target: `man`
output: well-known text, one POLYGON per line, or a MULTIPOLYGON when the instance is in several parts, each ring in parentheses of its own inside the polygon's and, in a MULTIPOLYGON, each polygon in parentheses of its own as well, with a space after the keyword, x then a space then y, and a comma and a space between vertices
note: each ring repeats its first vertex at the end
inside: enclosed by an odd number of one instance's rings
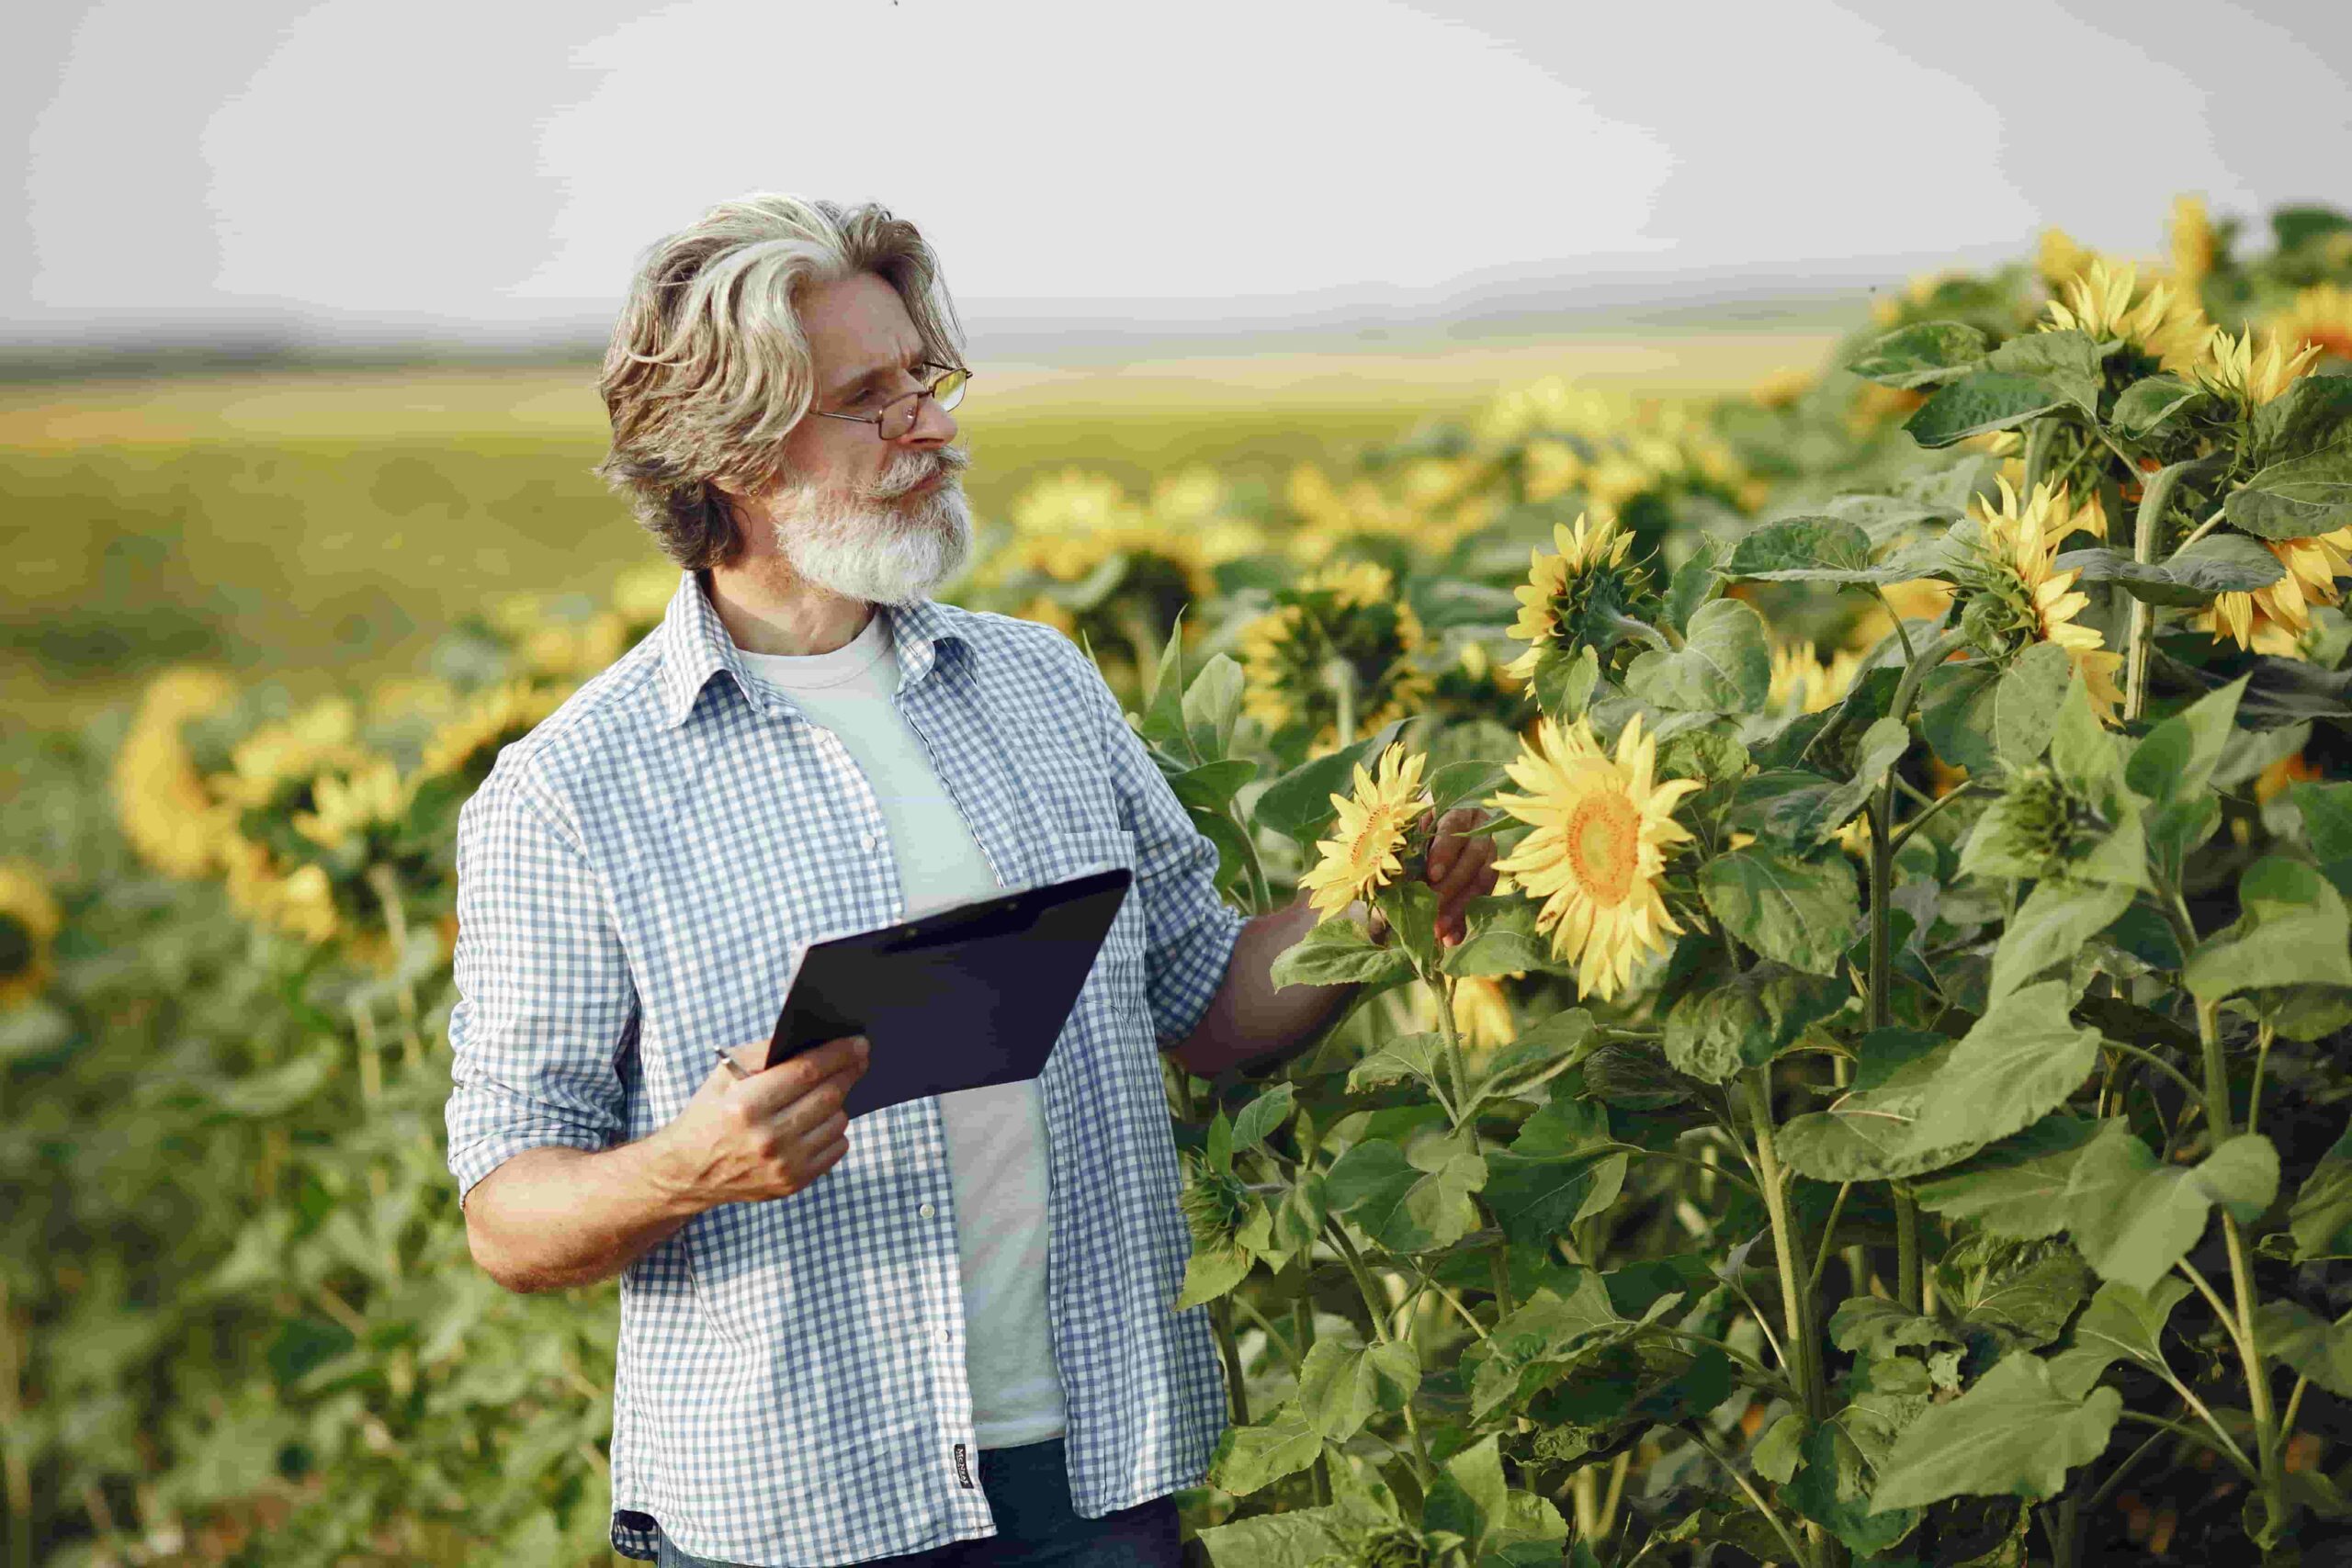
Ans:
MULTIPOLYGON (((1198 1483, 1228 1417, 1223 1369, 1204 1307, 1172 1313, 1190 1248, 1156 1046, 1204 1078, 1305 1048, 1346 1007, 1354 987, 1274 988, 1268 966, 1316 921, 1307 900, 1248 921, 1215 891, 1216 846, 1195 829, 1083 653, 1054 627, 928 599, 965 567, 971 537, 955 421, 961 337, 932 254, 914 227, 878 209, 765 195, 724 204, 649 251, 615 333, 602 381, 615 437, 605 472, 682 572, 662 626, 507 749, 461 814, 449 1154, 476 1261, 517 1292, 622 1279, 611 1472, 616 1550, 666 1563, 1180 1562, 1173 1491, 1198 1483), (809 942, 1111 863, 1135 878, 1048 1065, 1037 1079, 903 1101, 845 1125, 842 1099, 872 1062, 854 1037, 763 1071, 765 1043, 797 955, 809 942)), ((1446 837, 1431 858, 1445 931, 1458 941, 1463 905, 1493 886, 1491 840, 1446 837)))

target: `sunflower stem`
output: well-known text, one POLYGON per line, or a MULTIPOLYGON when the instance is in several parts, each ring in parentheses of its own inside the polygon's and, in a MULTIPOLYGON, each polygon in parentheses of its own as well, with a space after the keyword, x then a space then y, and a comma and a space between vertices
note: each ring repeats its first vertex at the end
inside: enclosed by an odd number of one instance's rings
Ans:
POLYGON ((1355 681, 1353 668, 1346 659, 1335 656, 1326 667, 1326 676, 1335 694, 1337 704, 1337 743, 1340 750, 1353 744, 1355 737, 1355 681))
MULTIPOLYGON (((2134 561, 2154 565, 2161 538, 2163 515, 2174 489, 2188 468, 2209 464, 2209 459, 2196 458, 2165 467, 2146 480, 2135 517, 2134 561)), ((2154 607, 2137 596, 2132 598, 2127 639, 2124 720, 2136 720, 2143 715, 2146 694, 2146 676, 2154 607)))

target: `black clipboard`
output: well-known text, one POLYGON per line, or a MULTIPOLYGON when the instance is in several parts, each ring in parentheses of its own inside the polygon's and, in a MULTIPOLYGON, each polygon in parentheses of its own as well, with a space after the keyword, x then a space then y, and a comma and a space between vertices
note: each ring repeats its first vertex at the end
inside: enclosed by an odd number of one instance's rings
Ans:
POLYGON ((1130 868, 1114 866, 933 910, 923 916, 809 943, 793 975, 772 1038, 766 1063, 771 1067, 829 1039, 862 1033, 872 1043, 866 1070, 851 1088, 842 1108, 849 1119, 925 1095, 1034 1078, 1042 1073, 1134 878, 1130 868))

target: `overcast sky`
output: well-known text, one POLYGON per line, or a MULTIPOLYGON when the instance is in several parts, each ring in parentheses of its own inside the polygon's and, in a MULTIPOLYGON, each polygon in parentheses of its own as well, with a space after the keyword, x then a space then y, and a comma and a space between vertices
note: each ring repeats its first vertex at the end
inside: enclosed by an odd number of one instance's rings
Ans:
POLYGON ((2172 195, 2195 190, 2223 214, 2302 199, 2352 205, 2352 6, 2315 0, 2241 8, 2220 4, 1837 6, 1811 0, 1647 5, 1404 3, 1400 0, 1193 0, 1148 6, 1027 0, 695 0, 507 6, 482 0, 96 1, 17 7, 0 69, 0 134, 21 149, 20 233, 0 251, 0 337, 54 341, 79 333, 274 321, 372 337, 456 331, 492 339, 607 321, 640 250, 714 201, 761 188, 885 203, 933 238, 967 327, 999 317, 1272 315, 1278 300, 1438 304, 1486 286, 1719 279, 1878 281, 1948 257, 1982 262, 2021 252, 2047 222, 2102 247, 2154 254, 2172 195))

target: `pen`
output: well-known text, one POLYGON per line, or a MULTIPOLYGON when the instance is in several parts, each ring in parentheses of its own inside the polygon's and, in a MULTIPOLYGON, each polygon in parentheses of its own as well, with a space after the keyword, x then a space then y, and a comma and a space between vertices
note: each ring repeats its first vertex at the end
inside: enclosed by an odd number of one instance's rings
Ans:
POLYGON ((722 1046, 718 1053, 721 1064, 738 1079, 747 1078, 752 1076, 722 1046))

